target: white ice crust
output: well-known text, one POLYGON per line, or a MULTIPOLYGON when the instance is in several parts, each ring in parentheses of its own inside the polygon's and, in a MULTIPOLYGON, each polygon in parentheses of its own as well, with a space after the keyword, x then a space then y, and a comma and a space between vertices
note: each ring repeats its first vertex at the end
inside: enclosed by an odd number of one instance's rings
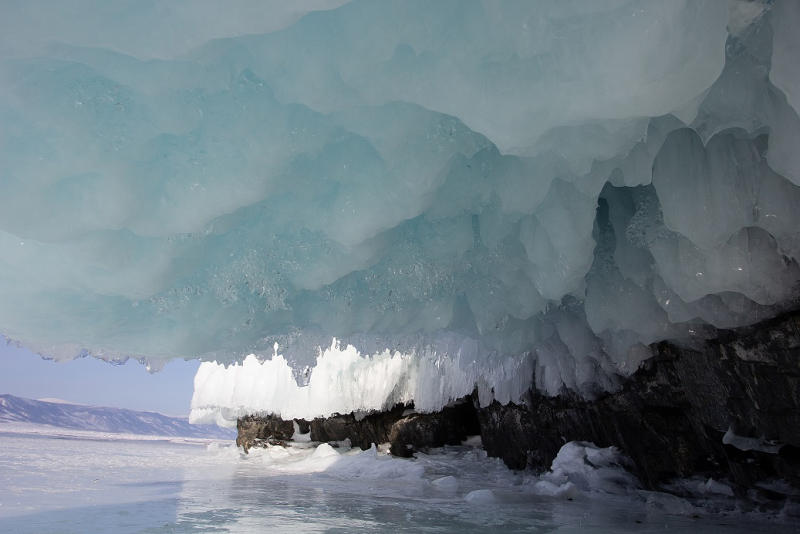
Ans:
POLYGON ((311 419, 339 414, 361 413, 390 408, 399 403, 414 403, 417 412, 432 412, 477 389, 479 399, 485 405, 495 398, 504 403, 517 400, 529 386, 528 378, 532 373, 529 361, 508 359, 503 366, 479 366, 480 356, 463 347, 450 357, 443 358, 431 352, 406 354, 387 351, 370 356, 363 356, 351 345, 342 347, 335 339, 330 347, 321 352, 307 384, 299 387, 292 368, 276 347, 273 357, 262 362, 254 355, 247 356, 241 364, 224 365, 213 362, 203 362, 196 375, 190 423, 216 423, 222 426, 234 426, 238 418, 250 414, 276 415, 286 419, 311 419), (500 384, 506 388, 490 389, 487 384, 500 384))
POLYGON ((488 398, 513 400, 525 383, 553 396, 565 388, 587 396, 615 388, 650 355, 647 345, 662 340, 697 345, 720 329, 752 324, 795 305, 800 277, 800 155, 798 3, 790 0, 597 0, 546 2, 491 0, 305 0, 300 2, 121 0, 117 2, 8 0, 0 24, 0 333, 57 360, 92 355, 116 362, 134 356, 156 370, 171 358, 199 358, 234 366, 218 372, 235 383, 206 404, 234 411, 272 403, 274 392, 247 390, 257 382, 243 371, 245 355, 255 354, 260 371, 289 393, 329 371, 312 368, 333 337, 357 351, 375 373, 390 384, 398 376, 420 375, 402 394, 369 392, 346 402, 358 409, 378 409, 389 399, 405 397, 432 408, 476 387, 488 398), (277 341, 286 365, 270 362, 277 341))

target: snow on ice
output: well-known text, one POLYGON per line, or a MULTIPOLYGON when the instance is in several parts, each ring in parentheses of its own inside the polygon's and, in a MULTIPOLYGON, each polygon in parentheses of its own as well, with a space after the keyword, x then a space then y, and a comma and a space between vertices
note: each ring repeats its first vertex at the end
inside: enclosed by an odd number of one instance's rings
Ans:
POLYGON ((381 454, 379 446, 366 451, 307 442, 251 450, 249 455, 233 445, 214 443, 206 446, 192 441, 144 440, 99 433, 92 436, 18 435, 0 430, 0 461, 5 479, 0 489, 0 522, 5 530, 21 533, 49 531, 70 532, 102 531, 131 532, 151 531, 190 532, 224 529, 239 532, 262 532, 266 529, 316 532, 332 530, 385 530, 483 532, 489 530, 559 532, 591 530, 598 533, 627 531, 650 532, 678 529, 682 532, 794 532, 796 525, 789 509, 769 516, 757 515, 760 524, 750 523, 751 512, 737 507, 718 490, 724 485, 710 481, 695 485, 695 496, 688 500, 666 494, 636 490, 619 464, 623 461, 615 451, 580 443, 566 443, 550 472, 537 476, 530 472, 513 472, 474 444, 433 449, 410 460, 381 454))

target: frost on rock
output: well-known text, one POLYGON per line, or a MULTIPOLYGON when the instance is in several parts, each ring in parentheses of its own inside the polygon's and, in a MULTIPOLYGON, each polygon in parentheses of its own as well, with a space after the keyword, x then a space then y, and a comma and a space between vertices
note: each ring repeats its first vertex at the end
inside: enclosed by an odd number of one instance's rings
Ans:
POLYGON ((797 34, 800 12, 793 1, 607 1, 519 3, 510 1, 410 0, 198 3, 190 8, 159 0, 114 3, 6 1, 0 31, 0 333, 57 360, 88 354, 115 361, 142 359, 198 358, 229 366, 195 394, 201 408, 272 410, 259 379, 290 391, 323 380, 316 359, 336 337, 350 367, 329 370, 368 381, 370 390, 340 409, 378 409, 391 400, 411 399, 431 410, 478 388, 482 402, 515 400, 531 384, 552 396, 566 388, 587 396, 614 388, 650 354, 646 345, 663 339, 690 345, 713 335, 714 328, 748 325, 793 306, 800 277, 800 199, 797 34))

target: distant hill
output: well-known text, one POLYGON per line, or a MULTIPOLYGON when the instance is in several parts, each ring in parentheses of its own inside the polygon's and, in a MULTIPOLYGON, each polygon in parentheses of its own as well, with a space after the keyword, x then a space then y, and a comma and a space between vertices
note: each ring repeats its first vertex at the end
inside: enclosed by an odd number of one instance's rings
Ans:
POLYGON ((0 396, 0 430, 3 423, 19 422, 49 425, 66 429, 156 436, 225 439, 235 439, 236 434, 234 430, 205 425, 190 425, 186 419, 168 416, 153 412, 142 412, 125 409, 99 406, 76 405, 53 399, 57 402, 27 399, 5 394, 0 396))

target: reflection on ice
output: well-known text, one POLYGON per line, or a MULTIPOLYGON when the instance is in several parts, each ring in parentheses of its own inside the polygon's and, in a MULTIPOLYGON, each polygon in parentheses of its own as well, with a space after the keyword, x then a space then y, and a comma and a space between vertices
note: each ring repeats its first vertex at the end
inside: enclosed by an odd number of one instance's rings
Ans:
POLYGON ((794 531, 798 524, 786 516, 748 515, 740 512, 708 513, 680 498, 638 490, 619 465, 615 451, 578 443, 566 444, 550 472, 539 476, 529 472, 511 472, 497 459, 488 458, 474 440, 465 445, 432 450, 409 460, 387 456, 377 447, 364 451, 340 445, 300 443, 293 446, 251 450, 249 455, 231 444, 132 440, 60 439, 56 436, 14 434, 0 429, 0 530, 19 533, 50 531, 180 532, 209 531, 255 532, 289 530, 299 532, 346 531, 484 532, 490 529, 539 532, 663 532, 665 527, 687 532, 765 532, 794 531))

